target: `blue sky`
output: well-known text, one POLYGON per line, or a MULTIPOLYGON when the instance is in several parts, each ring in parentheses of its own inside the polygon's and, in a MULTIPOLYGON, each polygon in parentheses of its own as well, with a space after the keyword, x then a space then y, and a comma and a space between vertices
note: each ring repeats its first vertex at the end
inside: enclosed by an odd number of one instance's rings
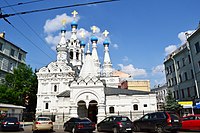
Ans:
MULTIPOLYGON (((59 33, 62 26, 61 21, 65 17, 67 20, 66 28, 69 32, 71 31, 70 24, 73 19, 71 13, 74 9, 79 13, 77 18, 78 26, 78 30, 85 30, 88 37, 91 33, 91 26, 96 25, 99 30, 98 36, 100 41, 98 43, 98 52, 101 62, 103 58, 103 48, 101 35, 104 30, 108 30, 110 34, 108 35, 111 43, 109 49, 112 62, 114 69, 126 72, 132 75, 133 79, 138 80, 150 80, 151 88, 156 85, 165 83, 164 69, 163 64, 165 56, 180 45, 185 42, 184 32, 192 32, 197 28, 200 20, 199 8, 200 2, 199 0, 122 0, 118 2, 106 3, 94 5, 62 9, 48 11, 8 17, 7 19, 13 24, 15 28, 11 26, 2 19, 0 19, 0 32, 6 31, 6 39, 28 52, 27 54, 26 63, 34 69, 38 69, 56 60, 56 54, 55 47, 59 40, 59 33), (19 31, 26 36, 20 35, 19 31)), ((12 13, 31 10, 48 8, 67 5, 96 1, 101 1, 99 0, 49 0, 43 0, 43 1, 30 4, 22 5, 10 8, 3 8, 2 10, 3 14, 7 14, 12 13)), ((27 2, 32 0, 1 0, 0 5, 1 7, 21 2, 27 2)))

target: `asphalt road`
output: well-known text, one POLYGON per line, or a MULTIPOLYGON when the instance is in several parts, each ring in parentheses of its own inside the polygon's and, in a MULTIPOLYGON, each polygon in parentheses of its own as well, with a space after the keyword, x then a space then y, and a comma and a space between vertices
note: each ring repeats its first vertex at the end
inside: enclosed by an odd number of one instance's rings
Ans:
MULTIPOLYGON (((6 131, 5 133, 32 133, 32 126, 26 126, 25 125, 24 130, 20 131, 14 131, 10 132, 6 131)), ((52 133, 70 133, 68 132, 64 132, 64 131, 60 126, 60 128, 59 130, 57 126, 55 129, 54 127, 54 132, 52 133)), ((199 133, 200 131, 196 132, 181 132, 183 131, 179 132, 180 133, 199 133)), ((145 132, 135 132, 138 133, 147 133, 145 132)), ((47 131, 43 132, 40 133, 47 133, 47 131)), ((96 130, 94 133, 98 133, 96 130)), ((1 130, 0 133, 3 133, 1 130)), ((104 133, 106 132, 102 132, 100 133, 104 133)))

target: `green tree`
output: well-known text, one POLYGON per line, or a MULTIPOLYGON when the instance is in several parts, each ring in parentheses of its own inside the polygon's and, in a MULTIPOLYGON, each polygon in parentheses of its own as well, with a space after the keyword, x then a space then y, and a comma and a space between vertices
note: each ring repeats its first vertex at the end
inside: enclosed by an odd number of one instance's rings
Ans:
POLYGON ((35 112, 36 104, 36 100, 37 100, 36 96, 37 90, 37 78, 31 67, 26 65, 19 65, 17 69, 16 67, 11 75, 10 73, 5 76, 5 81, 0 86, 0 101, 3 103, 15 104, 18 105, 25 106, 27 110, 27 112, 35 112))
POLYGON ((165 110, 170 111, 174 111, 178 113, 179 113, 179 112, 182 108, 183 107, 179 104, 178 103, 174 97, 172 96, 172 92, 170 91, 168 91, 166 98, 165 110))

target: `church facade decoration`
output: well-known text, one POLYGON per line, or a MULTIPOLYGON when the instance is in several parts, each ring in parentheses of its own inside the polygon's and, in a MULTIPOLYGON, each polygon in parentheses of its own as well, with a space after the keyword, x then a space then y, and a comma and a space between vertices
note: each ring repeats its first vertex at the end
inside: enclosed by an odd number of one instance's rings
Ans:
MULTIPOLYGON (((71 117, 87 117, 96 123, 100 121, 109 115, 118 114, 121 112, 128 112, 129 117, 131 112, 140 113, 146 111, 157 111, 156 102, 156 96, 153 92, 148 92, 129 90, 121 89, 117 87, 120 81, 120 77, 112 76, 113 69, 109 52, 109 42, 107 38, 109 33, 106 29, 104 32, 105 40, 103 43, 104 47, 104 57, 103 64, 100 63, 97 48, 98 39, 95 35, 95 26, 93 26, 93 34, 91 38, 91 46, 89 42, 86 49, 86 43, 82 40, 77 39, 77 31, 78 25, 74 18, 74 20, 71 24, 71 37, 66 40, 65 35, 66 31, 64 27, 61 30, 61 38, 56 48, 57 52, 57 60, 44 67, 40 68, 37 73, 38 85, 37 100, 36 117, 40 115, 54 115, 55 121, 64 121, 71 117), (92 51, 90 51, 90 46, 92 47, 92 51)), ((75 11, 71 13, 75 19, 78 12, 75 11)), ((81 36, 84 37, 84 33, 81 33, 81 36)), ((134 115, 132 119, 135 119, 134 115)), ((63 21, 64 26, 65 21, 63 21)))

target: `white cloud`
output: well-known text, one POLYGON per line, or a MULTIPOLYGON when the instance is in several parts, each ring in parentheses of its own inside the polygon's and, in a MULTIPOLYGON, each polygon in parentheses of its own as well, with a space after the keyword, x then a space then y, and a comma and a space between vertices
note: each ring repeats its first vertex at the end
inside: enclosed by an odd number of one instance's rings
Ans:
POLYGON ((157 65, 157 66, 152 68, 152 75, 160 74, 164 74, 164 65, 162 63, 161 65, 157 65))
MULTIPOLYGON (((62 22, 64 20, 66 20, 66 24, 69 24, 75 19, 71 16, 67 16, 67 14, 65 13, 61 15, 55 15, 57 16, 53 19, 50 19, 46 20, 44 27, 44 32, 48 34, 53 32, 57 31, 63 27, 62 22)), ((78 21, 80 19, 77 15, 76 21, 78 21)))
POLYGON ((113 44, 113 46, 116 50, 117 49, 120 47, 116 44, 113 44))
POLYGON ((124 56, 122 60, 125 62, 128 62, 129 60, 130 59, 126 56, 124 56))
POLYGON ((177 46, 175 45, 170 45, 166 47, 165 50, 165 55, 171 54, 171 53, 177 49, 177 46))
MULTIPOLYGON (((60 33, 59 33, 63 26, 62 24, 62 20, 66 19, 66 25, 70 25, 71 23, 74 19, 73 17, 69 16, 65 13, 61 15, 56 15, 56 17, 55 18, 46 20, 46 22, 44 26, 44 31, 46 34, 46 35, 45 39, 47 43, 51 45, 52 49, 55 50, 57 45, 59 42, 61 37, 60 33)), ((86 44, 88 43, 92 43, 90 41, 92 35, 94 35, 98 38, 98 40, 97 44, 100 44, 100 46, 104 46, 102 45, 105 39, 106 39, 101 31, 101 29, 100 28, 96 26, 96 30, 95 34, 92 33, 92 30, 89 30, 89 31, 83 28, 77 29, 77 38, 81 40, 84 40, 86 44), (82 32, 83 30, 85 34, 85 36, 86 37, 82 38, 80 33, 82 32)), ((70 31, 66 31, 66 39, 70 39, 71 35, 71 29, 70 31)), ((113 46, 114 48, 118 48, 118 46, 119 45, 115 44, 113 46)), ((112 45, 112 44, 109 37, 107 37, 107 38, 111 45, 112 45)), ((78 16, 76 21, 78 21, 80 19, 78 16)), ((90 29, 92 28, 90 27, 89 27, 90 29)))
POLYGON ((193 30, 187 30, 189 31, 181 32, 178 34, 178 38, 180 39, 181 43, 181 45, 185 43, 186 43, 186 33, 189 35, 193 33, 195 31, 193 30))
POLYGON ((121 71, 122 71, 131 75, 133 78, 137 76, 147 76, 147 74, 145 70, 143 69, 136 68, 131 64, 130 64, 126 66, 123 65, 123 64, 119 64, 117 65, 121 67, 121 71))

